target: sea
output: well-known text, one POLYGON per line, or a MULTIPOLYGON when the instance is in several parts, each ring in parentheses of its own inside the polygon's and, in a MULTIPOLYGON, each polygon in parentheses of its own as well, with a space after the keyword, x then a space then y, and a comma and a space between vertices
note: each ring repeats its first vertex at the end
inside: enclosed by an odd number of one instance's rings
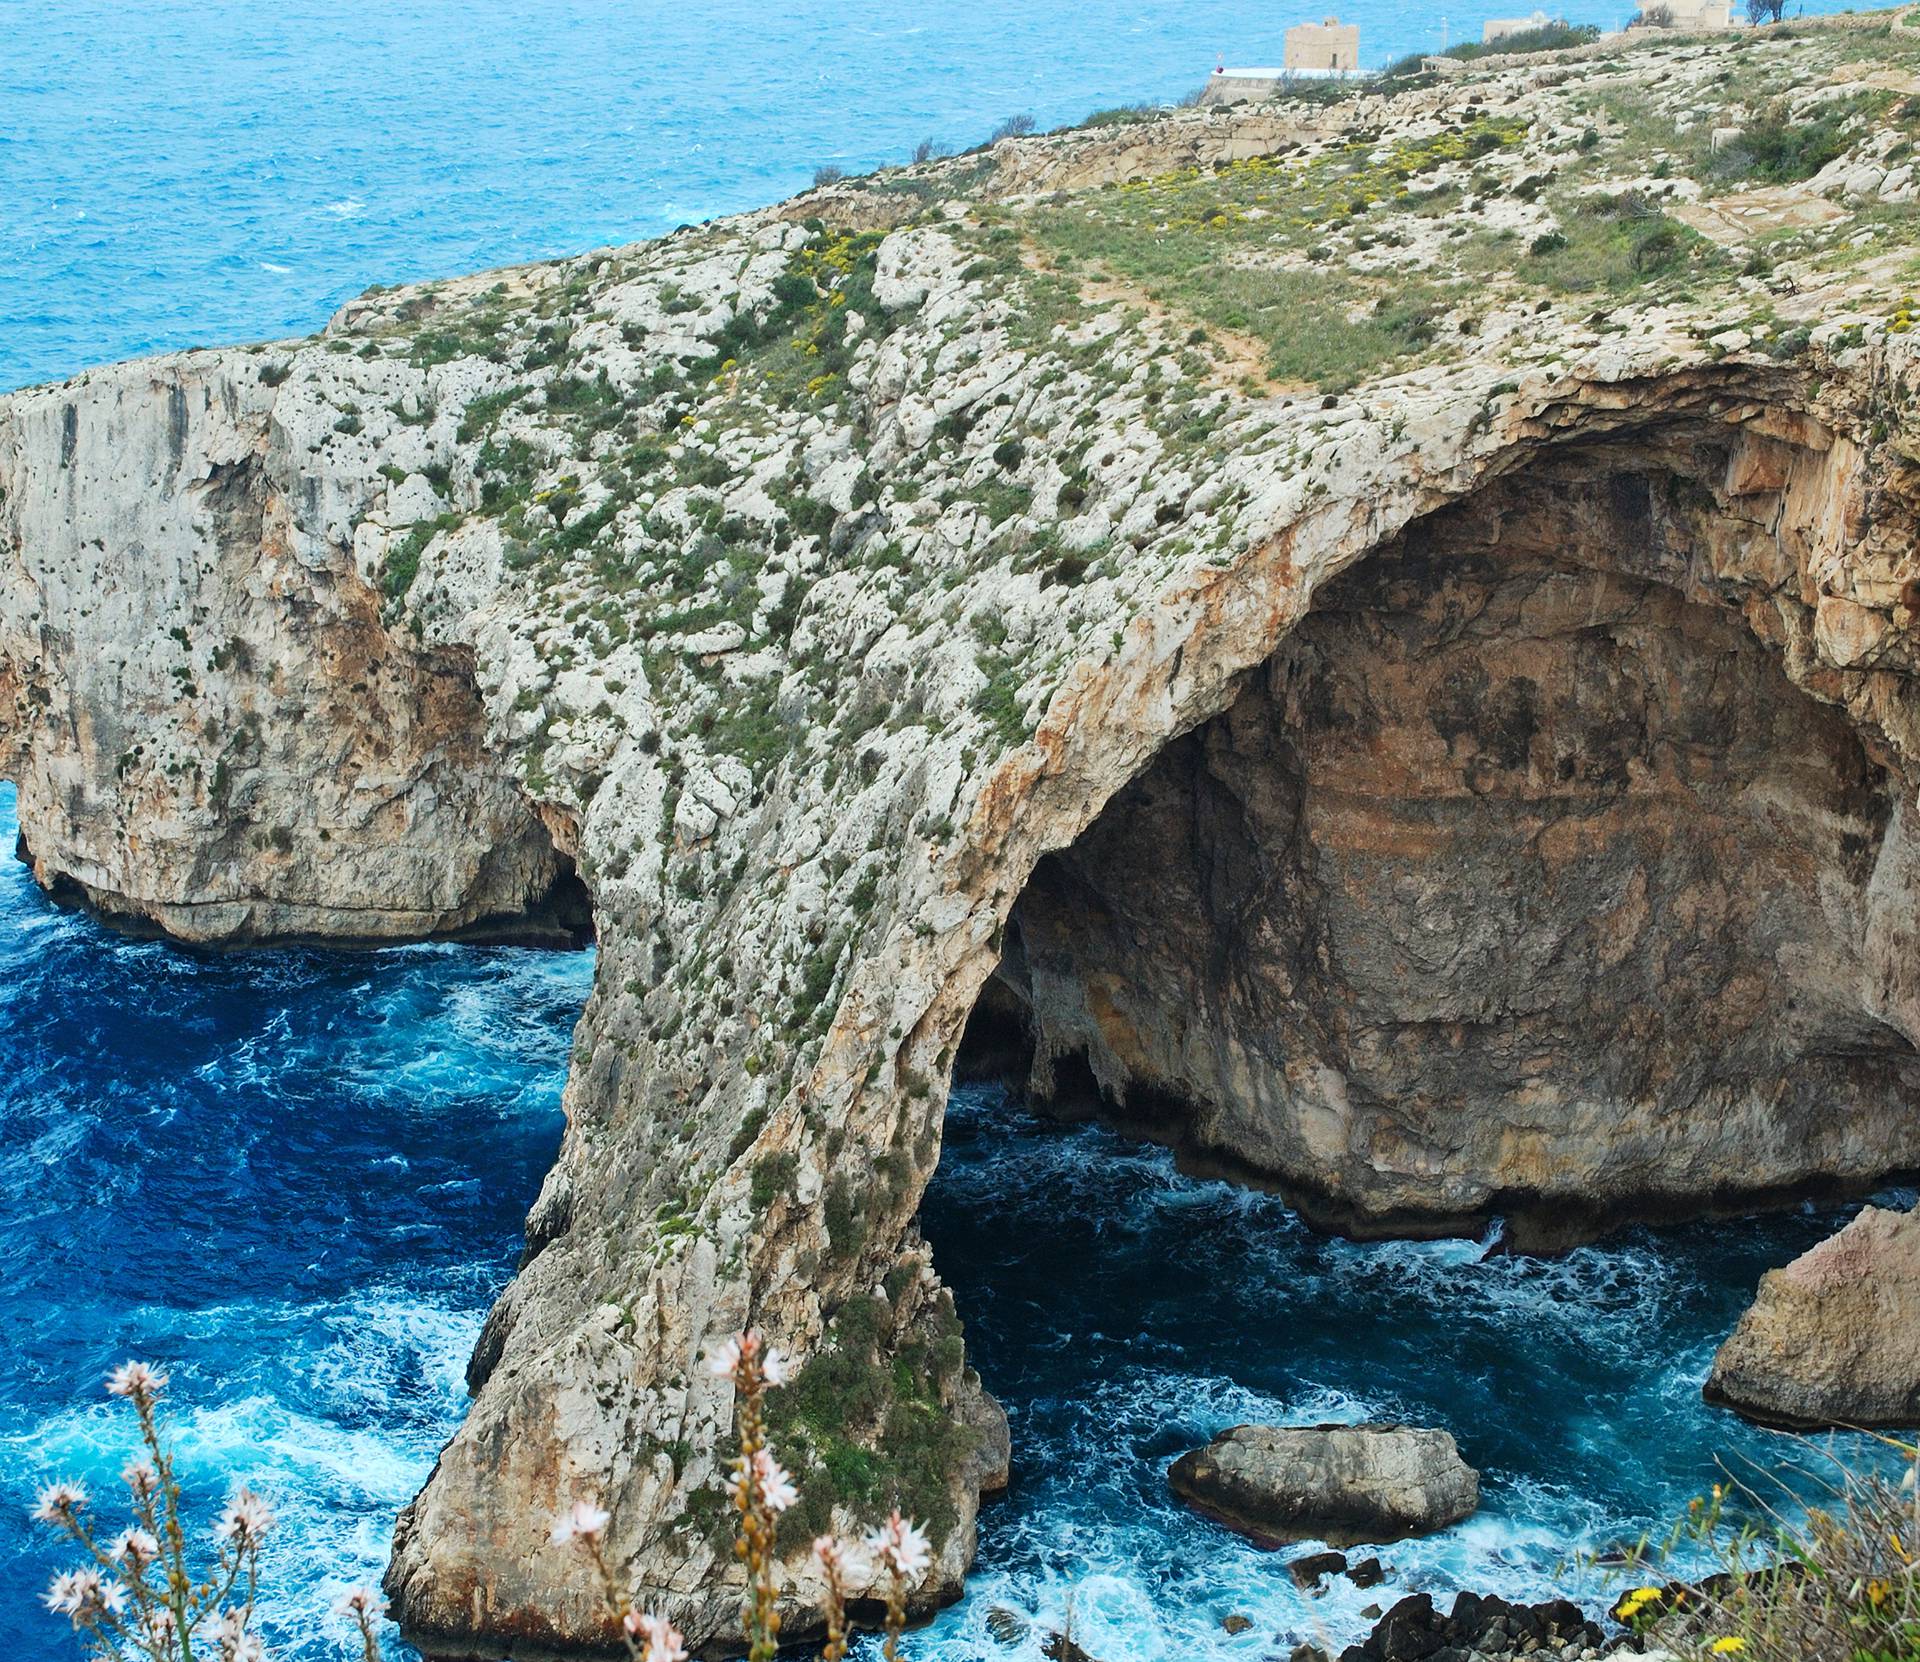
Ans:
MULTIPOLYGON (((923 1222, 967 1320, 970 1354, 1013 1418, 1014 1485, 986 1510, 968 1598, 907 1640, 911 1658, 1033 1662, 1060 1629, 1099 1662, 1284 1655, 1292 1643, 1358 1638, 1372 1608, 1411 1590, 1610 1596, 1603 1574, 1573 1561, 1658 1531, 1711 1483, 1791 1461, 1821 1472, 1825 1445, 1773 1437, 1701 1404, 1700 1381, 1759 1276, 1845 1221, 1844 1209, 1635 1233, 1549 1261, 1502 1255, 1491 1242, 1349 1244, 1312 1235, 1278 1200, 1180 1174, 1164 1151, 1034 1119, 1002 1091, 957 1090, 923 1222), (1174 1506, 1163 1473, 1176 1453, 1241 1420, 1385 1418, 1448 1426, 1485 1479, 1482 1511, 1452 1532, 1385 1552, 1387 1583, 1308 1596, 1265 1554, 1174 1506)), ((201 1525, 237 1483, 260 1487, 278 1510, 261 1609, 274 1656, 300 1662, 343 1654, 336 1595, 380 1575, 394 1520, 463 1414, 465 1357, 518 1252, 521 1220, 557 1147, 570 1038, 594 976, 593 954, 440 946, 209 954, 125 937, 46 900, 21 864, 0 857, 0 1574, 0 1655, 70 1662, 81 1648, 38 1597, 67 1556, 26 1514, 41 1482, 79 1477, 105 1498, 131 1445, 128 1418, 101 1390, 106 1369, 131 1354, 163 1363, 181 1473, 201 1525)), ((362 289, 625 243, 789 194, 825 165, 853 172, 905 158, 921 140, 963 149, 1013 115, 1050 127, 1114 104, 1179 99, 1219 63, 1270 63, 1305 10, 1213 0, 919 0, 918 4, 427 0, 0 0, 0 390, 138 353, 309 332, 362 289)), ((1348 0, 1367 65, 1477 34, 1494 10, 1348 0)), ((1618 25, 1630 7, 1580 1, 1568 20, 1618 25)), ((13 788, 0 782, 0 852, 15 837, 13 788)))

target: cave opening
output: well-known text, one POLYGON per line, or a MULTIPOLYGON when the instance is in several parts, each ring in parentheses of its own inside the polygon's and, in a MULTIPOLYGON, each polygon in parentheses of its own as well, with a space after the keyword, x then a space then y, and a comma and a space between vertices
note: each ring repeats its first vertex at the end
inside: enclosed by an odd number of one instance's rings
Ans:
POLYGON ((1790 680, 1757 593, 1779 551, 1759 509, 1715 494, 1727 457, 1614 448, 1549 455, 1420 521, 1320 588, 1307 615, 1218 715, 1168 744, 1071 845, 1042 859, 1009 914, 1001 960, 969 1017, 955 1078, 1005 1080, 1033 1107, 1172 1146, 1186 1167, 1277 1191, 1316 1227, 1357 1237, 1478 1234, 1503 1217, 1511 1245, 1555 1251, 1619 1226, 1859 1193, 1914 1170, 1920 1057, 1875 990, 1870 931, 1913 860, 1898 783, 1870 736, 1790 680))

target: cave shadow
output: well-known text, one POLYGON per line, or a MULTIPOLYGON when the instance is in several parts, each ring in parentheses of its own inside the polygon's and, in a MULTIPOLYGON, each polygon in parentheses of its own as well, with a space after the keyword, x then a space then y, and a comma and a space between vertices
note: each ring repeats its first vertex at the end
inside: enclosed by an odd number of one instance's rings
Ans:
POLYGON ((1479 1236, 1504 1217, 1514 1246, 1556 1251, 1619 1227, 1841 1199, 1914 1174, 1920 1055, 1889 1007, 1874 931, 1915 868, 1900 780, 1885 742, 1791 680, 1755 599, 1780 582, 1753 503, 1730 504, 1705 483, 1729 471, 1724 451, 1692 443, 1554 453, 1413 526, 1319 589, 1310 612, 1217 716, 1170 742, 1069 847, 1043 857, 1009 914, 1001 959, 966 1022, 954 1079, 1004 1081, 1043 1114, 1101 1122, 1175 1150, 1184 1168, 1279 1192, 1318 1228, 1358 1237, 1479 1236))

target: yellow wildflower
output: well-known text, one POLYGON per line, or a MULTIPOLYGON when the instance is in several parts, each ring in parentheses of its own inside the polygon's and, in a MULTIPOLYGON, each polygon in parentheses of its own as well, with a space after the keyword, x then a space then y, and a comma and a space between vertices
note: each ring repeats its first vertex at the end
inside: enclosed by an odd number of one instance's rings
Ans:
POLYGON ((1885 1604, 1891 1593, 1891 1583, 1884 1579, 1876 1578, 1868 1581, 1865 1591, 1869 1601, 1876 1609, 1885 1604))
POLYGON ((1735 1654, 1746 1650, 1746 1640, 1737 1636, 1724 1636, 1713 1641, 1708 1649, 1715 1654, 1735 1654))

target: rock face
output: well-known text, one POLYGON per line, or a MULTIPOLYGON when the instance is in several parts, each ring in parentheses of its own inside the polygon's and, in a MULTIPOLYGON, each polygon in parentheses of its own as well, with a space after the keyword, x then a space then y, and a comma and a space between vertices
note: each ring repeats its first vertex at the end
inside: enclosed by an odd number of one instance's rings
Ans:
POLYGON ((202 353, 99 372, 77 386, 20 393, 0 404, 0 550, 0 773, 16 781, 23 843, 40 882, 123 923, 195 942, 378 941, 446 937, 566 941, 583 935, 589 920, 573 870, 503 756, 489 746, 471 646, 427 643, 383 624, 379 597, 356 574, 345 543, 348 508, 284 422, 270 386, 285 356, 202 353))
POLYGON ((1920 1424, 1920 1216, 1867 1207, 1843 1229, 1781 1269, 1763 1275, 1756 1300, 1717 1353, 1705 1395, 1763 1423, 1794 1429, 1834 1426, 1910 1428, 1920 1424))
POLYGON ((1387 1542, 1435 1532, 1473 1513, 1479 1498, 1478 1474, 1461 1459, 1453 1437, 1445 1431, 1401 1426, 1333 1425, 1288 1428, 1242 1425, 1179 1457, 1168 1471, 1169 1486, 1185 1503, 1265 1545, 1305 1539, 1322 1540, 1337 1546, 1387 1542))
POLYGON ((1657 573, 1708 558, 1721 532, 1692 516, 1673 485, 1636 470, 1582 479, 1545 467, 1415 526, 1315 596, 1314 609, 1220 716, 1167 748, 1070 849, 1044 860, 1014 910, 1001 974, 1035 1043, 1026 1083, 1043 1100, 1078 1090, 1110 1118, 1218 1168, 1281 1186, 1309 1213, 1342 1230, 1385 1234, 1480 1227, 1503 1211, 1521 1245, 1561 1244, 1624 1217, 1685 1214, 1732 1173, 1781 1189, 1897 1167, 1912 1145, 1909 1125, 1873 1107, 1912 1099, 1920 1078, 1910 1043, 1875 1016, 1860 920, 1895 827, 1891 783, 1839 712, 1806 699, 1740 619, 1664 585, 1657 573), (1792 963, 1793 997, 1775 996, 1781 964, 1792 963))
MULTIPOLYGON (((1805 114, 1874 56, 1913 58, 1912 32, 1856 22, 1741 47, 1655 42, 1579 66, 1525 65, 1332 108, 1183 112, 1109 132, 1014 141, 627 249, 358 299, 316 340, 130 364, 0 400, 0 748, 41 882, 188 940, 391 939, 538 923, 578 873, 601 949, 568 1080, 566 1140, 528 1220, 526 1257, 475 1346, 472 1413, 401 1520, 388 1585, 408 1634, 439 1657, 615 1650, 589 1566, 549 1538, 551 1514, 588 1493, 610 1506, 610 1560, 702 1647, 724 1648, 740 1604, 722 1497, 734 1403, 698 1359, 721 1334, 757 1323, 800 1364, 770 1412, 801 1492, 786 1551, 787 1635, 803 1638, 816 1592, 805 1537, 907 1507, 934 1527, 941 1597, 956 1589, 1005 1437, 914 1217, 939 1154, 946 1083, 990 1048, 1043 1088, 1293 1194, 1340 1228, 1467 1229, 1502 1208, 1543 1241, 1641 1216, 1870 1186, 1915 1164, 1913 1046, 1920 1036, 1919 698, 1920 355, 1900 293, 1905 225, 1846 207, 1752 271, 1660 216, 1703 184, 1672 118, 1704 134, 1762 92, 1805 114)), ((1904 140, 1879 104, 1848 117, 1857 160, 1904 140)))

